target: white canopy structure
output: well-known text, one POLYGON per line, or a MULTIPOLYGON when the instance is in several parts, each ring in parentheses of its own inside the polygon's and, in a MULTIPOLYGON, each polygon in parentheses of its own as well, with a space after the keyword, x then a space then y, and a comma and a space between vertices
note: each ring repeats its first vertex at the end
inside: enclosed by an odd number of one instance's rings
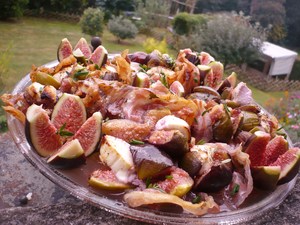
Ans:
POLYGON ((284 75, 288 76, 286 78, 288 79, 293 67, 295 61, 298 55, 297 52, 295 52, 285 48, 279 46, 268 42, 264 42, 262 46, 262 51, 263 55, 267 58, 266 67, 264 68, 264 72, 268 75, 273 76, 284 75))

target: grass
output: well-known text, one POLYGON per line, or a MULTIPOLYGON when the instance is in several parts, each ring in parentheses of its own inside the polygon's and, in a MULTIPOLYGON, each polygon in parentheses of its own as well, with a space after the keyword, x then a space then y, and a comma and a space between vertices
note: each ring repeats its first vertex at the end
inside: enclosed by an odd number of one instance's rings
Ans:
MULTIPOLYGON (((91 37, 82 33, 79 25, 77 24, 66 23, 58 21, 33 18, 24 18, 17 23, 7 22, 0 22, 0 31, 1 35, 0 42, 0 52, 7 48, 7 46, 11 45, 11 50, 12 56, 9 64, 8 73, 3 75, 3 79, 5 84, 5 87, 0 93, 11 91, 15 83, 22 77, 30 71, 32 63, 39 66, 56 59, 56 51, 61 39, 67 37, 74 46, 80 38, 84 37, 90 42, 91 37)), ((142 43, 145 37, 141 36, 137 37, 135 40, 127 41, 127 40, 120 44, 118 44, 115 37, 108 32, 105 32, 102 38, 103 44, 110 53, 119 52, 127 48, 131 51, 143 50, 142 43)))

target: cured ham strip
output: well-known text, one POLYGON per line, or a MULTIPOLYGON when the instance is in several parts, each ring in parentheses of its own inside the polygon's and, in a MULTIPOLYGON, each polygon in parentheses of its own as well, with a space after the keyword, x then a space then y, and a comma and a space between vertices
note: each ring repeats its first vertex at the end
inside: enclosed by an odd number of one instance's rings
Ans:
POLYGON ((187 212, 200 216, 209 213, 218 213, 219 211, 219 207, 214 201, 212 197, 207 197, 207 199, 206 200, 196 204, 186 201, 176 196, 164 193, 162 193, 158 191, 154 192, 155 191, 133 191, 126 194, 125 193, 124 199, 128 204, 131 207, 138 207, 144 205, 156 204, 167 203, 175 204, 180 206, 187 212))

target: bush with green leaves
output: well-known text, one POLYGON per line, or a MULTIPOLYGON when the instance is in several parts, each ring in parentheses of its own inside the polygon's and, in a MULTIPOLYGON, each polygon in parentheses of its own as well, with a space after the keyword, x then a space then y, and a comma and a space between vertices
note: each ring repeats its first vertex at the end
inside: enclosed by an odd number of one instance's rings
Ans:
POLYGON ((180 48, 188 47, 200 52, 200 51, 204 51, 208 52, 218 60, 222 62, 225 66, 229 64, 241 65, 244 63, 248 63, 258 58, 260 53, 262 42, 265 38, 265 31, 257 24, 253 25, 249 22, 250 18, 242 15, 244 14, 218 14, 211 19, 203 26, 199 26, 192 34, 184 36, 180 39, 178 46, 180 48))
POLYGON ((205 24, 206 20, 202 15, 198 14, 180 13, 178 13, 174 18, 173 22, 172 23, 174 32, 179 35, 187 35, 189 34, 200 25, 201 25, 205 24))
POLYGON ((170 21, 169 16, 170 11, 171 3, 170 1, 162 0, 150 0, 144 1, 140 0, 136 2, 138 2, 138 6, 136 11, 138 16, 140 16, 142 20, 150 30, 153 27, 161 27, 166 28, 169 24, 170 21))
POLYGON ((93 36, 101 36, 101 35, 103 31, 103 21, 104 15, 102 11, 98 8, 87 8, 81 17, 80 22, 81 28, 83 33, 93 36))
POLYGON ((18 18, 22 16, 23 16, 23 12, 25 8, 28 3, 28 0, 4 0, 6 1, 1 1, 0 6, 0 20, 3 20, 11 18, 18 18))
POLYGON ((137 35, 138 31, 137 27, 134 24, 131 20, 127 19, 122 16, 117 16, 119 17, 114 17, 108 21, 108 28, 111 33, 118 38, 118 42, 120 42, 120 40, 133 38, 137 35))
POLYGON ((166 40, 164 39, 160 41, 157 40, 153 38, 147 38, 143 44, 143 49, 144 47, 145 52, 150 53, 155 50, 157 50, 161 52, 162 53, 167 53, 168 47, 166 40))

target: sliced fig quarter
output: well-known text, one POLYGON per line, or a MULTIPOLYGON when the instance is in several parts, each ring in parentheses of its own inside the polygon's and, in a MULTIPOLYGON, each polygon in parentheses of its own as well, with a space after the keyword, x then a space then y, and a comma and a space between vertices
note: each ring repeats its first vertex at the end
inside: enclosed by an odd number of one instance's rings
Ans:
POLYGON ((86 120, 86 110, 84 105, 82 101, 78 96, 65 93, 64 93, 59 99, 58 101, 54 107, 51 118, 51 121, 57 129, 59 129, 64 126, 64 129, 74 134, 76 133, 86 120))
POLYGON ((85 162, 85 158, 84 151, 79 142, 77 139, 75 139, 71 141, 66 143, 54 154, 47 160, 47 163, 59 168, 72 168, 82 164, 85 162))
POLYGON ((72 54, 73 49, 72 46, 67 38, 63 38, 57 50, 57 57, 58 61, 62 61, 64 59, 68 57, 72 54))
POLYGON ((99 170, 94 171, 91 175, 88 182, 91 187, 112 191, 124 191, 124 190, 132 188, 132 187, 130 184, 119 181, 116 176, 112 170, 103 170, 99 169, 99 170))
POLYGON ((85 38, 81 38, 77 43, 74 48, 74 51, 79 48, 83 54, 86 59, 89 59, 91 56, 92 52, 89 45, 86 40, 85 38))
POLYGON ((27 110, 26 116, 25 133, 26 137, 28 141, 33 147, 37 152, 40 155, 44 157, 50 156, 52 154, 62 146, 62 143, 55 127, 50 121, 50 119, 46 111, 40 106, 33 104, 27 110))
POLYGON ((90 60, 91 61, 95 64, 96 64, 100 67, 102 67, 106 62, 108 57, 108 53, 106 49, 101 45, 97 47, 91 55, 90 60))
POLYGON ((102 116, 100 112, 95 112, 92 116, 85 121, 85 122, 76 133, 73 138, 74 139, 78 139, 84 151, 85 156, 89 156, 92 152, 93 153, 99 143, 101 135, 102 116))
POLYGON ((254 186, 261 189, 266 190, 273 190, 276 188, 279 178, 281 171, 281 167, 279 166, 259 166, 255 167, 252 167, 251 169, 251 173, 253 178, 254 186))
POLYGON ((292 148, 290 149, 282 155, 278 157, 278 159, 273 163, 269 165, 272 166, 279 166, 281 167, 281 171, 279 179, 278 184, 283 184, 288 182, 292 180, 298 173, 300 165, 300 149, 298 148, 292 148))

